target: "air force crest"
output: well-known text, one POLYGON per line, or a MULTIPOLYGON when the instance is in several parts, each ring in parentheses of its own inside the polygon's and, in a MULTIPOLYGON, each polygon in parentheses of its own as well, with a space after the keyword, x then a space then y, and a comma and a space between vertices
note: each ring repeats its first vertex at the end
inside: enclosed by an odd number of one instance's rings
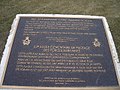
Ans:
POLYGON ((29 45, 31 41, 29 37, 28 36, 24 38, 26 39, 23 40, 23 45, 29 45))

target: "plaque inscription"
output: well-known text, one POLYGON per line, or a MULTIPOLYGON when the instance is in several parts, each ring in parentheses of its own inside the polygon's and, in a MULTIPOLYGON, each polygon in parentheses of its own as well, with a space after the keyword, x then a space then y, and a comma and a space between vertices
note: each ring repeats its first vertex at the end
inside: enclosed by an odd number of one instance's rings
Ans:
POLYGON ((74 18, 54 17, 20 17, 14 40, 9 58, 8 64, 3 82, 3 85, 20 86, 24 86, 47 87, 100 87, 115 86, 119 86, 113 62, 112 57, 105 30, 102 19, 80 18, 74 18))

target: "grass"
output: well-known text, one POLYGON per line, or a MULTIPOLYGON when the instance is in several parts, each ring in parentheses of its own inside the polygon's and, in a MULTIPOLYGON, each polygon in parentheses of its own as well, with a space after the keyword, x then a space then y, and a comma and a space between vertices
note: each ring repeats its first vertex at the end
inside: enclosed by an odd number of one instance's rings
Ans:
POLYGON ((117 50, 120 59, 120 9, 120 0, 0 0, 0 58, 1 60, 2 53, 4 49, 4 46, 6 42, 7 37, 9 33, 10 28, 14 18, 15 18, 16 14, 71 14, 88 15, 95 15, 104 16, 107 18, 108 22, 109 25, 114 39, 117 50))

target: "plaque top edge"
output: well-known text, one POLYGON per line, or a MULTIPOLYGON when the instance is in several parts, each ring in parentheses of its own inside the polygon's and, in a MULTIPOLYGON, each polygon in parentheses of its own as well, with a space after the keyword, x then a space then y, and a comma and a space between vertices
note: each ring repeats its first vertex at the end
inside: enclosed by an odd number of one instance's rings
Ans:
POLYGON ((97 19, 107 19, 103 16, 99 16, 85 15, 77 15, 63 14, 17 14, 16 16, 17 18, 22 17, 59 17, 72 18, 84 18, 97 19))

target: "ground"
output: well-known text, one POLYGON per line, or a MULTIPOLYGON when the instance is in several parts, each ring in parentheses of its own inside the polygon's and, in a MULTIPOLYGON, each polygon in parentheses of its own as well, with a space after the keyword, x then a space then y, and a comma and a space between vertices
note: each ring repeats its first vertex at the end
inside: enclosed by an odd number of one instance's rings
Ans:
POLYGON ((119 57, 120 59, 120 0, 0 0, 0 59, 1 61, 2 52, 3 52, 6 41, 9 34, 9 31, 14 18, 15 18, 16 14, 62 14, 85 15, 93 15, 104 16, 106 17, 112 33, 115 43, 119 57))

